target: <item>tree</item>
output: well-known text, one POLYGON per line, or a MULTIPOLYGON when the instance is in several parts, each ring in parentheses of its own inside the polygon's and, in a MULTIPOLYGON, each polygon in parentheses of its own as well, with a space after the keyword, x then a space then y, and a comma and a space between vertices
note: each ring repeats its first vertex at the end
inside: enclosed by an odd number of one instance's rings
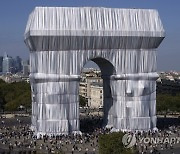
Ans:
POLYGON ((82 107, 86 106, 87 102, 85 98, 79 95, 79 103, 81 107, 82 107))
POLYGON ((162 113, 163 112, 165 116, 168 112, 180 112, 180 94, 175 94, 177 95, 173 96, 169 94, 157 94, 157 111, 162 113))
POLYGON ((119 132, 113 132, 115 133, 100 135, 99 140, 99 153, 102 154, 132 154, 136 153, 136 149, 134 148, 128 148, 130 149, 125 148, 122 142, 122 138, 124 134, 125 133, 119 132))
POLYGON ((17 108, 21 105, 25 106, 26 108, 30 108, 31 106, 31 95, 30 84, 26 82, 22 81, 23 82, 7 83, 3 82, 5 81, 0 80, 0 103, 1 108, 5 108, 5 110, 10 111, 15 111, 19 109, 17 108))

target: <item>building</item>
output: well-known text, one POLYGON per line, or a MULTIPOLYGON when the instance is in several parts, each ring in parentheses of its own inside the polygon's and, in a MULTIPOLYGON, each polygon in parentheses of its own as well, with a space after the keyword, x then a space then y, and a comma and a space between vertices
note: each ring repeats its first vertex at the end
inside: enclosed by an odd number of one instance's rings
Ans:
POLYGON ((23 61, 23 65, 22 63, 23 67, 22 65, 23 69, 23 75, 25 76, 29 76, 30 70, 29 64, 29 60, 25 60, 27 61, 23 61))
POLYGON ((87 88, 88 90, 90 86, 89 87, 88 83, 84 82, 80 82, 79 90, 79 94, 83 97, 88 101, 88 98, 89 92, 87 92, 87 88))
POLYGON ((92 83, 90 87, 90 97, 89 106, 92 108, 99 108, 103 107, 103 83, 92 83))
POLYGON ((13 63, 14 65, 13 58, 9 56, 5 53, 3 59, 3 70, 2 70, 4 74, 9 73, 13 73, 14 69, 14 67, 13 63))
POLYGON ((78 101, 79 95, 77 91, 79 87, 79 82, 81 71, 84 65, 91 60, 97 64, 101 69, 103 79, 104 91, 104 127, 112 127, 112 131, 141 131, 156 130, 156 80, 159 76, 156 72, 156 49, 165 37, 165 33, 162 23, 156 10, 134 9, 119 9, 96 7, 83 7, 79 8, 67 7, 38 7, 30 14, 25 33, 25 42, 30 51, 31 63, 31 79, 32 95, 35 99, 32 99, 32 128, 37 136, 44 135, 54 135, 74 133, 80 133, 78 101), (50 20, 55 24, 50 24, 44 20, 50 20), (65 25, 63 21, 68 21, 65 25))
POLYGON ((15 67, 15 73, 23 71, 22 70, 22 59, 18 56, 14 59, 15 67))
POLYGON ((30 71, 29 70, 29 65, 23 65, 23 74, 24 76, 28 76, 30 71))
POLYGON ((0 56, 0 72, 2 72, 3 62, 3 58, 4 57, 0 56))
POLYGON ((94 108, 94 107, 90 105, 92 105, 91 100, 91 91, 93 87, 94 89, 96 83, 97 84, 102 84, 103 81, 102 78, 92 75, 93 73, 91 72, 88 73, 87 71, 86 76, 88 77, 84 77, 83 75, 81 82, 80 83, 79 90, 79 94, 86 99, 87 103, 90 108, 94 108), (94 86, 94 87, 92 86, 93 84, 94 86), (91 75, 89 75, 90 73, 91 75))

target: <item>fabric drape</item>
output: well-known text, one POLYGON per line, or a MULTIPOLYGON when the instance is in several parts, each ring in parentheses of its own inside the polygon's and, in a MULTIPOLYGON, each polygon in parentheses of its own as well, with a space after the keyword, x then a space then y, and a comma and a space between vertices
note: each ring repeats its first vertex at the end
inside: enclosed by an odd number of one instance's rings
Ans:
POLYGON ((126 9, 104 8, 82 7, 36 7, 29 17, 25 32, 25 42, 30 51, 30 68, 31 72, 30 76, 32 95, 32 127, 37 134, 59 134, 64 133, 66 134, 79 131, 79 87, 80 75, 84 65, 90 60, 97 62, 101 69, 102 75, 107 80, 104 80, 104 108, 106 127, 112 127, 117 130, 147 130, 156 128, 156 80, 158 76, 156 72, 156 49, 159 45, 165 36, 165 32, 162 25, 160 18, 156 10, 140 9, 126 9), (108 61, 106 63, 101 59, 108 61))

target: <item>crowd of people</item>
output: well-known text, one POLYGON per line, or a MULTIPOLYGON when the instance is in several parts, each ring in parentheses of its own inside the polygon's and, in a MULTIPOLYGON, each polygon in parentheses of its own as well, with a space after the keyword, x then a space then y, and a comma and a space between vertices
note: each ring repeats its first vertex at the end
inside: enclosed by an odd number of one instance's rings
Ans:
POLYGON ((1 122, 0 132, 0 151, 1 153, 12 152, 12 151, 18 153, 85 153, 89 154, 89 153, 93 154, 98 153, 98 136, 101 134, 108 133, 106 132, 110 130, 105 129, 101 129, 100 126, 102 120, 103 119, 97 116, 93 117, 94 116, 90 116, 87 118, 83 118, 81 124, 84 133, 80 134, 62 135, 53 136, 55 135, 50 136, 44 135, 37 138, 32 130, 30 130, 30 125, 25 122, 23 118, 19 119, 16 119, 16 125, 12 125, 12 126, 7 123, 5 119, 4 118, 1 122), (91 127, 88 126, 93 126, 91 127))
POLYGON ((134 133, 128 133, 132 136, 135 135, 136 139, 135 147, 138 151, 141 154, 162 154, 160 153, 167 154, 176 154, 180 150, 180 126, 170 126, 169 128, 161 130, 151 131, 146 132, 144 131, 138 131, 134 133), (176 150, 176 153, 175 152, 176 150))
MULTIPOLYGON (((0 132, 0 153, 11 153, 13 150, 13 153, 70 153, 74 153, 93 154, 98 153, 98 138, 100 134, 110 133, 110 129, 105 129, 101 128, 102 124, 102 118, 99 116, 95 116, 89 115, 89 116, 81 118, 81 128, 82 134, 60 135, 55 136, 53 135, 49 136, 45 135, 38 137, 34 136, 34 132, 30 128, 30 117, 22 118, 14 118, 9 121, 5 119, 1 119, 0 132)), ((136 141, 135 145, 134 145, 140 154, 157 153, 161 153, 162 151, 169 150, 173 154, 174 149, 180 148, 180 138, 179 143, 175 142, 169 143, 154 142, 150 142, 147 138, 169 138, 176 137, 176 138, 180 137, 180 126, 172 126, 163 130, 144 132, 136 132, 135 134, 137 143, 136 141)))

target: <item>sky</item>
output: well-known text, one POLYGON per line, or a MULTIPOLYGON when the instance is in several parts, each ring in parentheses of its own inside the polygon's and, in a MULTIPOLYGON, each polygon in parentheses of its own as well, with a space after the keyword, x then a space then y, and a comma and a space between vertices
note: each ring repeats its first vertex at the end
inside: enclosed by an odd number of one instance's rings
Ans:
MULTIPOLYGON (((97 7, 123 8, 134 8, 153 9, 157 9, 163 24, 164 28, 166 32, 166 36, 165 38, 157 50, 157 71, 166 71, 175 70, 180 72, 180 11, 180 0, 1 0, 0 3, 0 56, 3 56, 5 52, 12 57, 19 56, 25 59, 29 59, 29 52, 28 48, 24 45, 24 33, 27 21, 29 15, 36 6, 67 6, 65 7, 71 6, 80 7, 84 6, 97 7)), ((91 65, 93 66, 93 64, 88 64, 91 65)))

